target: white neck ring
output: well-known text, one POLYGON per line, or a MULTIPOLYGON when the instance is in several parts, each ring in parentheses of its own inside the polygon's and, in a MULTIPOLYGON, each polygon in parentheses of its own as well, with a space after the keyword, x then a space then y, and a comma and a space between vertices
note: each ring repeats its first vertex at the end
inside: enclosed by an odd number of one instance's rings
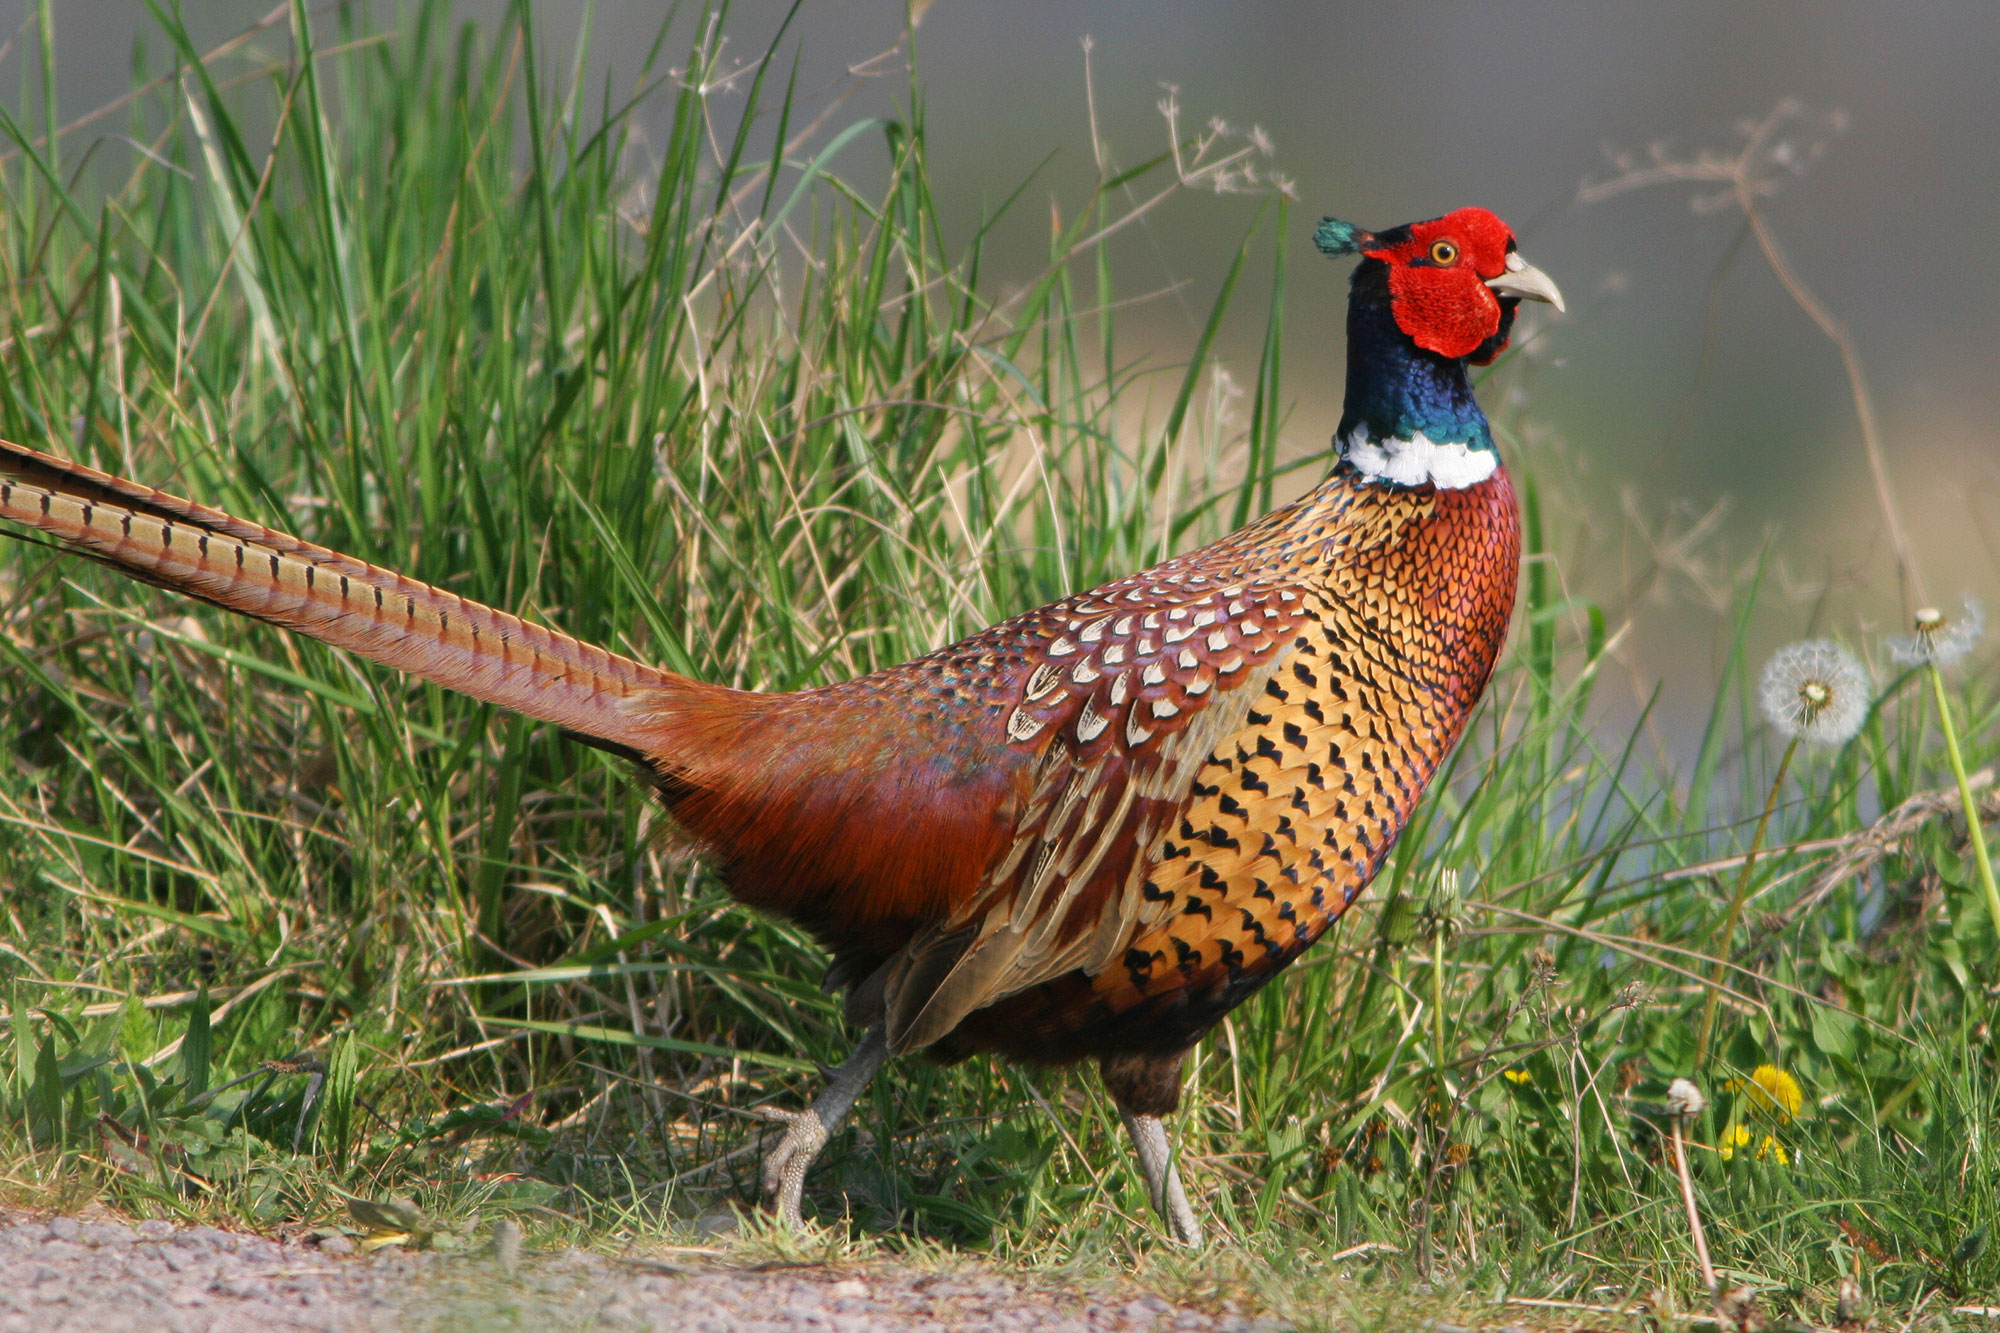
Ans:
POLYGON ((1441 489, 1465 489, 1489 478, 1499 467, 1498 453, 1488 448, 1475 448, 1462 442, 1434 442, 1419 431, 1412 438, 1371 439, 1365 426, 1358 426, 1340 441, 1342 456, 1366 476, 1399 485, 1414 486, 1429 483, 1441 489))

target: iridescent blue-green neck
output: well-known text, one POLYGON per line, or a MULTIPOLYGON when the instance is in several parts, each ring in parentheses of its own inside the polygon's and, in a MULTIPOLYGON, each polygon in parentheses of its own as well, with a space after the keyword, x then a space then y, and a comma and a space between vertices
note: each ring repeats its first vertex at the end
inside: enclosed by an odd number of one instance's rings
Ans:
POLYGON ((1391 308, 1385 266, 1366 260, 1355 272, 1348 311, 1348 363, 1344 412, 1336 437, 1344 444, 1358 440, 1381 442, 1425 439, 1434 444, 1458 443, 1474 450, 1494 451, 1488 420, 1473 396, 1464 360, 1449 358, 1422 349, 1397 326, 1391 308))

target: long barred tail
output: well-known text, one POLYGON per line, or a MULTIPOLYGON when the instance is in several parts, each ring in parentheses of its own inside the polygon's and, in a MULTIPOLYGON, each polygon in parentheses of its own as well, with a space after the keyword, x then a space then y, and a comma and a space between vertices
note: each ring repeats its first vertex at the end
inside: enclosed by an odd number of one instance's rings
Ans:
POLYGON ((144 581, 300 632, 457 691, 555 724, 599 745, 644 754, 657 733, 627 701, 640 692, 689 684, 678 677, 382 568, 186 500, 12 443, 0 440, 0 517, 31 527, 144 581))

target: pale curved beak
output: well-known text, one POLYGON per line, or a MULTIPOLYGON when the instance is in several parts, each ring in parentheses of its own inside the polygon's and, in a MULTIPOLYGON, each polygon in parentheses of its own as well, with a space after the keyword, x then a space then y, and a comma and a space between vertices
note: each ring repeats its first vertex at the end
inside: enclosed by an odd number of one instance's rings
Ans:
POLYGON ((1506 272, 1495 278, 1487 280, 1487 285, 1499 295, 1544 301, 1553 305, 1559 313, 1565 310, 1564 301, 1558 288, 1544 272, 1529 264, 1516 253, 1509 253, 1506 259, 1506 272))

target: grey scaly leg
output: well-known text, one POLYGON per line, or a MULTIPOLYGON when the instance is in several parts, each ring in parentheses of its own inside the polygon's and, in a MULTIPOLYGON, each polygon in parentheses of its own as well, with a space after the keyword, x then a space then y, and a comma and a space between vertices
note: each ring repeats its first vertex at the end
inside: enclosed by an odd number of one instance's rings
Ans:
POLYGON ((778 1145, 767 1154, 762 1167, 762 1188, 767 1205, 774 1206, 780 1222, 791 1231, 803 1230, 801 1203, 806 1173, 833 1132, 839 1128, 864 1088, 889 1055, 885 1027, 879 1024, 869 1030, 852 1054, 834 1073, 823 1091, 806 1111, 787 1111, 771 1107, 757 1108, 757 1115, 789 1127, 778 1145))
POLYGON ((1121 1116, 1134 1145, 1154 1208, 1166 1223, 1174 1240, 1191 1247, 1200 1247, 1203 1242, 1202 1230, 1191 1207, 1173 1162, 1164 1123, 1158 1116, 1138 1115, 1121 1109, 1121 1116))

